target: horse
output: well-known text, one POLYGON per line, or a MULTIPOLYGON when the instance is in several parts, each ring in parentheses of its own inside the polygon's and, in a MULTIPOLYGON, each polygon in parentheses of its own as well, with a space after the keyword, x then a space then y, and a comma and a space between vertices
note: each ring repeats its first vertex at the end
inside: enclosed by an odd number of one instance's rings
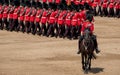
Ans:
MULTIPOLYGON (((96 58, 94 54, 94 50, 95 46, 94 48, 94 43, 92 39, 92 38, 89 28, 86 28, 84 32, 83 39, 80 43, 79 41, 79 49, 81 53, 82 61, 82 68, 85 73, 89 73, 88 72, 91 68, 91 59, 93 58, 97 59, 96 58)), ((80 40, 80 39, 79 38, 79 40, 80 40)))

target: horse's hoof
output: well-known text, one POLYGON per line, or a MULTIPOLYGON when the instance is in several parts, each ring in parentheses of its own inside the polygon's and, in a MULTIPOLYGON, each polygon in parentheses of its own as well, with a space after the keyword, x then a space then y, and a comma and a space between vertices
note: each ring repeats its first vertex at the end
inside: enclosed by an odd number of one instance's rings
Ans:
POLYGON ((85 70, 85 67, 83 65, 82 69, 85 70))
POLYGON ((91 67, 87 68, 90 70, 91 70, 91 67))
POLYGON ((80 52, 77 52, 77 54, 80 54, 80 52))

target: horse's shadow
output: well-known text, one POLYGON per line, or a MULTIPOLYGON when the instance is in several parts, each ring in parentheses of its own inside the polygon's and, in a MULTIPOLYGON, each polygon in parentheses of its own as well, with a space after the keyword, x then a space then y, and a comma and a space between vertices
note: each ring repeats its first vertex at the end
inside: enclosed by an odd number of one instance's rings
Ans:
POLYGON ((88 72, 92 73, 97 74, 95 73, 103 72, 104 68, 94 67, 96 68, 90 68, 92 69, 88 72))

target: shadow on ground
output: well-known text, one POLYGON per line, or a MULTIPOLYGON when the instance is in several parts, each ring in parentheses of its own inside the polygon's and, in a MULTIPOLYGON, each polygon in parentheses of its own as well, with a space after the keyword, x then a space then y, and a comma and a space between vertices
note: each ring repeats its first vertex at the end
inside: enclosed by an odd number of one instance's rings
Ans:
POLYGON ((103 72, 104 68, 94 67, 96 68, 91 68, 90 73, 94 73, 94 74, 98 73, 103 72))

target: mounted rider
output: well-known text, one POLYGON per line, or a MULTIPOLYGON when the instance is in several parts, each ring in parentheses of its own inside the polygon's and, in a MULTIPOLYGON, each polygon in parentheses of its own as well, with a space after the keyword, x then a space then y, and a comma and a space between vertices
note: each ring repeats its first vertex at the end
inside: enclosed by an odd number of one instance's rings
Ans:
MULTIPOLYGON (((99 53, 101 51, 98 49, 98 45, 97 40, 95 35, 93 35, 94 28, 94 24, 92 23, 93 17, 93 15, 91 14, 87 14, 86 19, 86 20, 87 21, 83 22, 81 31, 81 35, 79 41, 79 45, 81 43, 84 37, 84 32, 86 28, 89 28, 90 30, 91 36, 95 46, 96 53, 99 53)), ((77 54, 80 54, 80 52, 79 50, 77 54)))

